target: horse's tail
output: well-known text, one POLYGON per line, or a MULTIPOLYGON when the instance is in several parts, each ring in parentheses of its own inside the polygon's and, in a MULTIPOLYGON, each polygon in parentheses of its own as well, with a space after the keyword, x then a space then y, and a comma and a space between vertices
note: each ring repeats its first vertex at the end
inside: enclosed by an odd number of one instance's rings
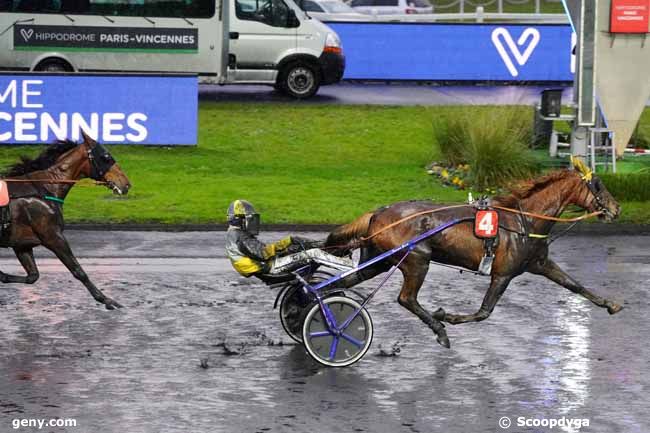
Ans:
POLYGON ((349 224, 343 225, 338 227, 331 232, 326 241, 325 246, 334 249, 344 252, 351 248, 354 248, 356 242, 368 234, 370 223, 375 212, 368 212, 349 224))

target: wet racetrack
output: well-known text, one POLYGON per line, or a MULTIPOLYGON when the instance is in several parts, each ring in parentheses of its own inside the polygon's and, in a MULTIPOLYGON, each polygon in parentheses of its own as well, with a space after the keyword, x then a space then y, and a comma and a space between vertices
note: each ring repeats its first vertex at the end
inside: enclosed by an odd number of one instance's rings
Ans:
MULTIPOLYGON (((507 431, 650 432, 650 349, 647 344, 650 325, 647 320, 650 267, 649 237, 566 237, 552 245, 552 255, 567 271, 600 294, 623 303, 626 309, 614 316, 541 277, 524 275, 514 281, 487 322, 446 327, 453 347, 448 351, 437 344, 431 330, 395 302, 402 278, 396 274, 369 307, 375 326, 375 339, 366 357, 352 367, 337 369, 320 367, 285 335, 272 305, 276 293, 251 279, 238 278, 223 255, 223 233, 73 232, 68 235, 89 276, 99 287, 127 308, 110 312, 95 303, 85 289, 53 257, 40 255, 41 278, 34 286, 4 285, 0 290, 0 432, 12 431, 12 420, 30 418, 75 418, 78 427, 42 430, 56 432, 344 432, 497 432, 499 418, 509 416, 514 424, 507 431), (590 419, 588 428, 515 427, 517 417, 590 419)), ((441 267, 432 267, 420 295, 421 304, 432 311, 441 306, 449 312, 472 312, 480 305, 488 280, 441 267)), ((20 272, 18 264, 8 251, 1 252, 0 267, 4 272, 20 272)), ((283 233, 272 233, 266 237, 276 239, 283 233)))
MULTIPOLYGON (((407 82, 388 84, 382 82, 368 83, 343 82, 339 84, 321 87, 316 95, 308 99, 297 103, 312 105, 330 104, 345 105, 472 105, 534 105, 539 103, 542 90, 550 88, 564 89, 563 98, 573 100, 573 89, 560 84, 543 86, 539 85, 487 85, 483 86, 469 85, 436 85, 407 82)), ((252 85, 232 86, 200 85, 199 98, 204 101, 235 102, 265 102, 296 103, 294 99, 275 91, 270 86, 252 85)))

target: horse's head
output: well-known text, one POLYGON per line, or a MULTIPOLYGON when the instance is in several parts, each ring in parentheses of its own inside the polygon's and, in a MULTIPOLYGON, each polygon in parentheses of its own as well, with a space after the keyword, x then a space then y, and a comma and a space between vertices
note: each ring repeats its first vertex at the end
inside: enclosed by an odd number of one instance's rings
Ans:
POLYGON ((116 194, 123 195, 127 194, 131 186, 128 178, 107 149, 90 137, 82 130, 83 141, 82 145, 86 152, 88 163, 87 171, 85 175, 96 181, 106 182, 107 187, 112 190, 116 194))
POLYGON ((575 204, 591 212, 602 211, 599 217, 609 222, 615 219, 619 216, 621 210, 619 204, 607 189, 601 179, 599 178, 579 159, 571 157, 571 160, 576 174, 581 180, 579 189, 575 193, 575 204))

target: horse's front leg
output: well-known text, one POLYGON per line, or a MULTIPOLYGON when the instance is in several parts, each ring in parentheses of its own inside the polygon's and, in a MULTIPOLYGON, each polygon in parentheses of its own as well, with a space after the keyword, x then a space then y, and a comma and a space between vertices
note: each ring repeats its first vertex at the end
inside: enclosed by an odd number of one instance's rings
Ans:
POLYGON ((477 312, 472 314, 466 315, 448 314, 441 308, 434 312, 434 317, 439 320, 452 324, 458 324, 470 322, 476 322, 484 320, 490 316, 499 300, 513 277, 510 275, 505 276, 497 275, 493 275, 492 280, 481 306, 477 312))
POLYGON ((0 272, 0 282, 5 283, 14 283, 33 284, 39 279, 39 273, 33 255, 33 248, 14 248, 14 251, 17 257, 27 274, 26 276, 21 276, 11 275, 0 272))
POLYGON ((72 273, 74 277, 83 283, 96 301, 105 305, 106 309, 110 310, 123 307, 119 303, 106 296, 92 283, 83 269, 74 256, 67 241, 61 232, 57 232, 41 239, 43 245, 47 248, 51 250, 68 269, 72 273))
POLYGON ((415 260, 409 261, 410 257, 402 264, 402 272, 404 276, 404 282, 398 298, 399 304, 417 316, 432 329, 436 336, 437 342, 446 348, 450 348, 450 343, 443 325, 440 321, 434 318, 433 315, 422 307, 417 300, 417 296, 426 276, 428 269, 428 260, 415 260))
POLYGON ((549 279, 566 288, 572 292, 580 295, 587 299, 599 307, 607 308, 608 314, 616 314, 624 308, 621 305, 597 295, 588 289, 584 287, 565 272, 552 260, 548 258, 541 262, 537 262, 527 270, 535 274, 542 275, 549 279))

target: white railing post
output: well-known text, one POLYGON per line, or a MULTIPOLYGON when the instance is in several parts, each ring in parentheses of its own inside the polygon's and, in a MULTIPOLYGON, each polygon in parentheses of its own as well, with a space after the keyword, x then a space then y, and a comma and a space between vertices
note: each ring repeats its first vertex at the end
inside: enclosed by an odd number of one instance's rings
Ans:
POLYGON ((459 13, 463 14, 464 12, 464 0, 460 0, 459 4, 460 6, 460 8, 459 13))
POLYGON ((479 23, 483 23, 484 21, 484 7, 482 6, 477 6, 476 9, 476 22, 479 23))
POLYGON ((540 4, 540 0, 535 0, 535 13, 538 14, 540 13, 541 9, 540 4))
POLYGON ((498 0, 498 12, 499 14, 503 13, 503 0, 498 0))

